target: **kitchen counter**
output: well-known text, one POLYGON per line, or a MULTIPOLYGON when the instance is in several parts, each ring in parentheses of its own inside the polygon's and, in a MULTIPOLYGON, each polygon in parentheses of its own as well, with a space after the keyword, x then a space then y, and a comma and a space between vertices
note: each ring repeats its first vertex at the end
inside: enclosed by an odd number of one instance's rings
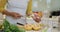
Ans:
MULTIPOLYGON (((49 18, 44 18, 42 19, 43 23, 47 24, 51 25, 49 24, 53 25, 51 24, 55 25, 57 22, 58 24, 58 18, 51 18, 53 19, 49 18), (47 23, 47 22, 48 22, 49 23, 47 23), (56 23, 53 23, 54 22, 56 23)), ((55 32, 60 32, 60 31, 58 31, 58 29, 57 28, 53 29, 49 28, 47 32, 55 32)), ((25 31, 28 32, 34 32, 32 31, 25 31)), ((36 32, 41 32, 39 31, 33 31, 36 32)), ((0 16, 0 18, 1 17, 3 16, 0 16)), ((2 19, 3 18, 1 18, 1 19, 2 19)), ((57 26, 58 25, 56 25, 56 26, 57 26)))
MULTIPOLYGON (((47 32, 56 32, 60 32, 60 31, 57 30, 56 28, 54 29, 49 28, 47 32)), ((28 32, 42 32, 40 31, 25 31, 28 32)))
MULTIPOLYGON (((46 32, 60 32, 60 31, 56 30, 58 29, 54 29, 50 30, 50 29, 46 32)), ((42 32, 40 31, 25 31, 28 32, 42 32)), ((0 32, 1 32, 1 31, 0 30, 0 32)), ((3 31, 2 30, 2 32, 3 32, 3 31)))
POLYGON ((60 32, 60 31, 57 30, 59 29, 55 28, 50 29, 52 30, 49 29, 48 32, 56 32, 60 32))

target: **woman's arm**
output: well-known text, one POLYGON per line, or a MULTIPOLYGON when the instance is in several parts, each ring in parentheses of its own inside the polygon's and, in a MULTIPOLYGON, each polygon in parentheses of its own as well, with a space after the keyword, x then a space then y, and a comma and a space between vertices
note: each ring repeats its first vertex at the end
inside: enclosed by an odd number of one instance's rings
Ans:
POLYGON ((9 16, 10 16, 16 19, 22 17, 22 15, 18 13, 14 12, 9 12, 5 10, 1 13, 6 15, 9 16))
POLYGON ((10 12, 5 9, 5 6, 7 2, 8 4, 8 0, 0 0, 0 13, 4 14, 8 16, 11 16, 15 18, 20 18, 22 16, 19 14, 14 12, 10 12))

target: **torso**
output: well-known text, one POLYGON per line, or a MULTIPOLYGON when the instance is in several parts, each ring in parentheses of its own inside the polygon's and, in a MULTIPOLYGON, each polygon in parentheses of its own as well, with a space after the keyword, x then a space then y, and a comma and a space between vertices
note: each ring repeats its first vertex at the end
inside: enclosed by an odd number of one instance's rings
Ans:
MULTIPOLYGON (((7 11, 11 12, 15 12, 21 14, 21 15, 25 15, 26 13, 27 5, 29 0, 8 0, 7 7, 7 11)), ((10 23, 15 24, 17 23, 15 22, 19 22, 24 24, 25 22, 24 23, 25 20, 22 21, 21 19, 17 19, 17 20, 12 18, 12 17, 7 16, 7 18, 6 18, 10 23)))
POLYGON ((8 7, 7 8, 11 11, 15 12, 23 14, 22 13, 22 12, 25 14, 27 8, 28 0, 8 0, 8 6, 7 4, 8 7), (18 12, 19 11, 21 12, 18 12), (23 12, 23 11, 24 11, 25 12, 23 12))

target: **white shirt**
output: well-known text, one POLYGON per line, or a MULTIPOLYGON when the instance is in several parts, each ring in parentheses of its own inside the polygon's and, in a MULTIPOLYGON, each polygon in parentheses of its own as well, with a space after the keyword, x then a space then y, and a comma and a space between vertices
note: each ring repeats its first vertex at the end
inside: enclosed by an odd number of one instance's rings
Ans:
MULTIPOLYGON (((8 0, 7 6, 6 7, 7 9, 6 10, 10 12, 15 12, 20 14, 24 16, 25 16, 26 12, 27 6, 29 0, 8 0)), ((18 22, 23 24, 27 23, 25 21, 25 17, 23 20, 23 18, 19 19, 13 19, 12 17, 8 16, 5 18, 12 24, 16 24, 18 22)))

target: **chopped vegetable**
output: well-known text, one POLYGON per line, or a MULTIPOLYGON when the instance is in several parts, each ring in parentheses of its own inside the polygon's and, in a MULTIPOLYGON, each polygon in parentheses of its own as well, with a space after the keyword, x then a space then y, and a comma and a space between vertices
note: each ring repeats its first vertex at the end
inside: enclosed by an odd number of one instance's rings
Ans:
POLYGON ((20 30, 16 25, 10 24, 5 18, 4 22, 3 26, 4 24, 4 32, 24 32, 26 31, 21 28, 20 30))

